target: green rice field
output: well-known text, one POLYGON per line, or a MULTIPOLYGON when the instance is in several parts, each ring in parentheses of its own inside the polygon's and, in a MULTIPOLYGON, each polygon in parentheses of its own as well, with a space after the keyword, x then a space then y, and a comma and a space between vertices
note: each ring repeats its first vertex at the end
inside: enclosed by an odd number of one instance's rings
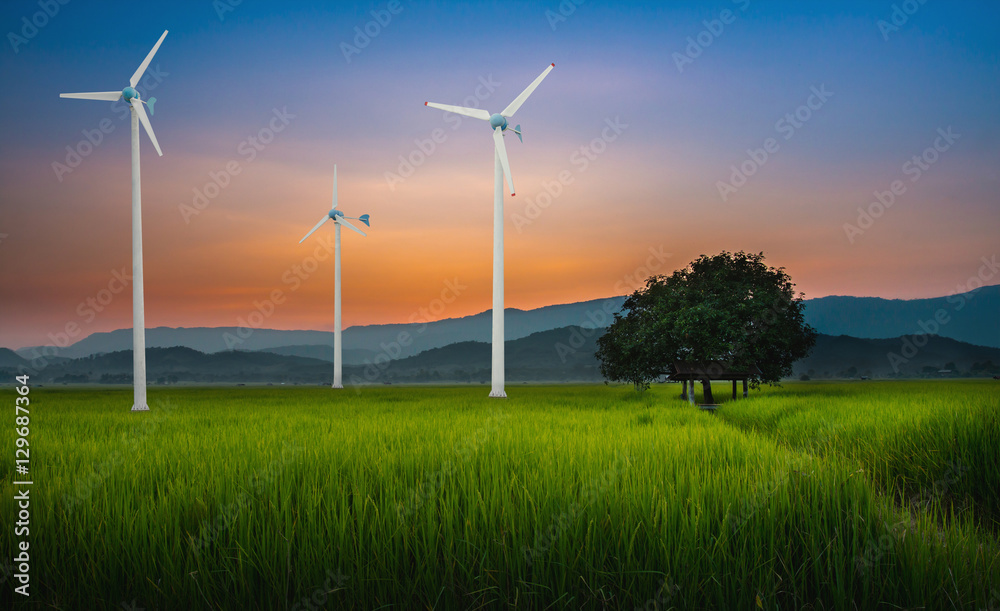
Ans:
POLYGON ((30 598, 15 593, 15 503, 14 418, 0 433, 8 458, 0 462, 4 530, 0 542, 0 605, 44 609, 969 609, 1000 610, 1000 383, 991 380, 921 382, 791 383, 757 392, 707 413, 680 401, 680 385, 656 385, 642 396, 625 386, 509 386, 507 401, 487 399, 488 387, 379 387, 339 391, 318 387, 152 388, 149 413, 130 413, 131 389, 32 388, 30 395, 30 598))

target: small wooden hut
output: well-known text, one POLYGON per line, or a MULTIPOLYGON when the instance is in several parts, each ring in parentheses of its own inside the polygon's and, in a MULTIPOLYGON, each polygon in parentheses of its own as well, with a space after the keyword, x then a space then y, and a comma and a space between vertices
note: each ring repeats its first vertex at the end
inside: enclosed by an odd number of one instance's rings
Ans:
POLYGON ((735 369, 729 364, 722 361, 703 361, 693 362, 675 361, 668 373, 670 379, 683 382, 682 397, 687 398, 690 403, 694 405, 694 383, 700 381, 732 380, 732 399, 737 399, 737 382, 742 381, 743 398, 748 397, 748 380, 750 376, 759 375, 759 371, 754 365, 747 369, 735 369))

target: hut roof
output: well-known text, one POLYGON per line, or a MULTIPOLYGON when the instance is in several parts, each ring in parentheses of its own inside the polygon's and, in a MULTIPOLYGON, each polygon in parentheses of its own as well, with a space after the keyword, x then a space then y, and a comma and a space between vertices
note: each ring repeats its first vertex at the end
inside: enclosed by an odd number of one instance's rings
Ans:
POLYGON ((701 380, 705 379, 716 380, 743 380, 760 373, 756 365, 748 368, 735 368, 730 364, 723 361, 675 361, 672 365, 669 374, 670 378, 676 380, 701 380))

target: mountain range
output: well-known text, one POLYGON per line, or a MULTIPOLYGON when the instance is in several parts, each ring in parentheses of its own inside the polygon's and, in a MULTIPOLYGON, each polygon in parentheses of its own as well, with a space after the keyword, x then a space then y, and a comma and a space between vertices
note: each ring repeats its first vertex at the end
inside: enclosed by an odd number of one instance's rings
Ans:
MULTIPOLYGON (((805 320, 820 333, 832 336, 844 335, 864 339, 885 339, 923 333, 932 334, 975 345, 1000 348, 1000 284, 970 292, 932 299, 905 300, 864 297, 831 296, 805 301, 805 320)), ((489 342, 491 335, 491 311, 474 315, 436 321, 349 327, 343 334, 345 364, 364 364, 383 354, 394 360, 410 357, 429 350, 463 342, 489 342)), ((332 360, 333 333, 324 331, 224 328, 177 328, 159 327, 146 330, 147 348, 187 347, 208 354, 230 350, 247 351, 267 351, 283 355, 332 360)), ((505 328, 507 342, 524 338, 535 333, 568 327, 603 327, 610 323, 612 313, 620 311, 625 296, 550 306, 531 310, 505 309, 505 328)), ((65 358, 78 358, 131 349, 131 328, 108 332, 96 333, 64 348, 27 347, 15 351, 22 357, 32 359, 44 354, 65 358)))
POLYGON ((938 298, 908 300, 836 296, 813 299, 805 301, 805 320, 819 332, 830 335, 845 335, 862 338, 883 339, 912 334, 929 333, 973 344, 1000 348, 1000 285, 994 285, 967 292, 938 298))
MULTIPOLYGON (((793 366, 793 375, 804 379, 950 377, 967 376, 986 377, 1000 374, 1000 348, 976 346, 937 336, 910 336, 888 339, 861 339, 852 337, 819 335, 813 353, 793 366)), ((332 366, 329 360, 261 351, 224 351, 208 354, 184 347, 147 349, 147 373, 150 384, 199 383, 331 384, 332 366)), ((594 354, 600 330, 575 326, 539 332, 507 343, 507 383, 536 382, 599 382, 603 380, 594 354)), ((389 383, 462 383, 485 384, 490 381, 491 349, 487 342, 467 341, 427 350, 417 355, 391 360, 386 356, 362 365, 344 366, 344 379, 347 386, 389 383)), ((34 383, 128 384, 132 382, 132 352, 127 350, 73 359, 62 358, 40 365, 27 361, 9 349, 0 349, 0 378, 10 379, 18 373, 29 372, 34 383)))
MULTIPOLYGON (((491 310, 476 315, 426 322, 356 326, 343 330, 344 363, 361 363, 387 351, 392 358, 405 358, 427 350, 465 341, 489 342, 491 337, 491 310)), ((254 329, 231 327, 209 328, 179 328, 160 327, 146 329, 146 348, 187 347, 207 354, 229 350, 258 351, 264 350, 296 356, 322 357, 329 353, 331 360, 334 333, 325 331, 254 329)), ((611 313, 620 310, 624 297, 613 298, 545 307, 526 311, 512 308, 505 309, 505 336, 508 341, 519 339, 537 332, 575 325, 605 326, 611 322, 611 313)), ((73 344, 61 348, 36 346, 15 350, 20 356, 31 359, 41 355, 75 358, 132 349, 132 329, 120 329, 112 332, 95 333, 73 344)))

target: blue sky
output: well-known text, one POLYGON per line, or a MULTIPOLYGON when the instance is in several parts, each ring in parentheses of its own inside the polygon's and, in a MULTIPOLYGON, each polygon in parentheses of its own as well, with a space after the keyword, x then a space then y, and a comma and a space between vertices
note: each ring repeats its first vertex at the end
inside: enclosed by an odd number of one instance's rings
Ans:
MULTIPOLYGON (((849 294, 909 298, 949 294, 998 250, 1000 8, 990 2, 913 2, 897 31, 883 29, 901 2, 717 2, 561 4, 547 3, 403 2, 385 25, 372 25, 390 3, 242 2, 220 16, 214 2, 145 3, 139 12, 130 3, 69 1, 32 36, 18 43, 26 18, 41 23, 39 2, 5 2, 0 9, 7 44, 0 58, 5 141, 0 153, 1 283, 19 286, 0 302, 2 345, 41 343, 49 331, 76 317, 75 306, 107 283, 110 271, 130 261, 127 123, 108 104, 59 99, 58 92, 119 90, 165 28, 171 30, 152 65, 160 79, 145 95, 158 97, 153 124, 165 155, 158 159, 143 135, 142 153, 149 326, 229 326, 306 254, 296 243, 328 205, 332 165, 339 164, 342 202, 373 217, 372 234, 345 246, 345 321, 349 324, 400 321, 435 297, 446 279, 459 277, 471 288, 442 316, 458 316, 489 309, 492 171, 489 133, 469 119, 453 130, 443 114, 422 102, 462 103, 484 81, 498 84, 482 104, 499 111, 551 62, 556 68, 518 114, 526 142, 508 145, 519 196, 507 201, 508 305, 523 308, 607 296, 658 247, 672 252, 671 269, 718 250, 764 250, 772 264, 786 267, 806 295, 849 294), (906 194, 852 241, 845 225, 858 225, 858 210, 897 180, 906 180, 906 194), (243 168, 205 211, 186 219, 179 209, 233 159, 243 168), (73 172, 58 177, 54 166, 105 118, 116 128, 73 172), (277 108, 295 117, 250 163, 238 152, 240 144, 266 126, 277 108), (724 199, 719 187, 771 137, 780 146, 742 187, 724 199), (914 181, 903 173, 903 163, 924 152, 950 126, 961 137, 914 181), (786 141, 776 124, 806 104, 817 86, 833 93, 786 141), (404 182, 392 183, 391 175, 438 128, 448 135, 404 182), (538 217, 524 223, 530 205, 563 170, 575 178, 538 217), (599 137, 608 120, 629 126, 584 168, 574 160, 599 137), (342 47, 367 27, 378 34, 347 61, 342 47), (699 36, 711 43, 680 70, 677 59, 699 36)), ((275 328, 327 328, 331 269, 313 279, 268 323, 275 328)), ((88 327, 89 332, 130 326, 130 299, 119 299, 88 327)))

